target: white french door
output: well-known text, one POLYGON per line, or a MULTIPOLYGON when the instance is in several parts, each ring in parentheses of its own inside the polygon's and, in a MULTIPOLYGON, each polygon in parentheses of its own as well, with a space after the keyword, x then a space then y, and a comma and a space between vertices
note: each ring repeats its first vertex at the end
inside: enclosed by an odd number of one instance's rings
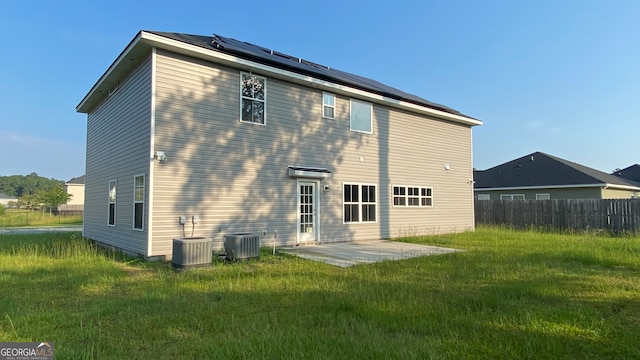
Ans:
POLYGON ((298 183, 298 189, 297 193, 298 199, 298 242, 308 242, 317 241, 318 227, 318 213, 317 209, 318 205, 318 182, 300 180, 298 183))

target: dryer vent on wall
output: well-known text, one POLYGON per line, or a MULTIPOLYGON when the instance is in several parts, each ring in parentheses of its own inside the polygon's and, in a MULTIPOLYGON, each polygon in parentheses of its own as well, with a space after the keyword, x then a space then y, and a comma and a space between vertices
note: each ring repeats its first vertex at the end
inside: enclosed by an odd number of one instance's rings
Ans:
POLYGON ((256 234, 245 233, 226 235, 224 238, 224 244, 227 259, 233 261, 242 260, 252 258, 259 258, 260 254, 260 236, 256 234))

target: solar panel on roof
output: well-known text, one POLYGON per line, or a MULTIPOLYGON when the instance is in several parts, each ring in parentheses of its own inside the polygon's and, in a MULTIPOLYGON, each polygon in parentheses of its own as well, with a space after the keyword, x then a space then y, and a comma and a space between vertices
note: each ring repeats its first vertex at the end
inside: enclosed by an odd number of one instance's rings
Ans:
POLYGON ((416 104, 449 113, 465 116, 456 110, 443 105, 432 102, 371 79, 342 71, 308 61, 257 45, 218 35, 211 37, 176 33, 152 32, 156 34, 199 46, 203 46, 204 39, 208 39, 209 48, 218 51, 234 54, 242 58, 259 62, 264 64, 315 77, 324 80, 339 84, 353 87, 378 94, 387 97, 416 104))

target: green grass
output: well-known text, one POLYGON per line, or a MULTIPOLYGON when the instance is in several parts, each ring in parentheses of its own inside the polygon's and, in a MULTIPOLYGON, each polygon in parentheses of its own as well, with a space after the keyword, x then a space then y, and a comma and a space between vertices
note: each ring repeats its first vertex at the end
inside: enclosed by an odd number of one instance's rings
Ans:
POLYGON ((43 226, 70 225, 83 224, 83 219, 82 215, 75 215, 61 216, 50 214, 47 212, 27 210, 22 210, 8 209, 0 213, 0 228, 5 227, 43 226))
POLYGON ((599 237, 592 235, 564 235, 482 228, 473 233, 414 238, 407 241, 466 249, 466 252, 342 268, 264 251, 260 260, 231 264, 215 261, 212 267, 175 273, 167 263, 148 263, 96 248, 77 234, 13 235, 0 236, 0 341, 54 341, 57 359, 194 359, 199 358, 286 359, 475 359, 623 359, 640 358, 640 237, 599 237))

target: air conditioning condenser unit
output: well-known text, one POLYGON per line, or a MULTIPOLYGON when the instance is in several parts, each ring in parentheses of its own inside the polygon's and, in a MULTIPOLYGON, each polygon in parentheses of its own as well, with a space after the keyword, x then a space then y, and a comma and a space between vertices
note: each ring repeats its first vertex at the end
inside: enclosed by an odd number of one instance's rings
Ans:
POLYGON ((200 237, 195 238, 174 238, 173 241, 172 265, 177 268, 186 269, 196 267, 204 267, 212 265, 212 242, 210 238, 200 237))
POLYGON ((227 259, 233 261, 242 260, 252 258, 259 258, 260 254, 260 235, 248 233, 240 233, 236 234, 232 234, 224 236, 224 244, 227 259))

